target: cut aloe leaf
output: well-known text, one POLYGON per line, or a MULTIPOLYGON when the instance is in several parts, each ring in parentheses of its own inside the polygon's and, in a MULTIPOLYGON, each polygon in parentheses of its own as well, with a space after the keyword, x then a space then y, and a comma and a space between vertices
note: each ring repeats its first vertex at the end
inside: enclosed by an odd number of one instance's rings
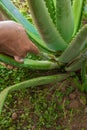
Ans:
POLYGON ((60 67, 56 62, 46 61, 42 61, 29 59, 25 58, 24 61, 24 63, 20 63, 15 61, 14 59, 8 56, 0 54, 0 61, 1 61, 5 63, 9 64, 16 67, 29 68, 27 69, 37 70, 35 69, 40 70, 46 70, 55 69, 60 67))
POLYGON ((70 76, 67 74, 58 74, 60 75, 47 76, 36 78, 25 81, 17 84, 9 87, 3 90, 0 94, 0 114, 1 114, 4 103, 9 92, 15 91, 16 90, 20 90, 31 87, 35 87, 35 86, 47 84, 52 83, 59 82, 64 80, 68 77, 70 76))

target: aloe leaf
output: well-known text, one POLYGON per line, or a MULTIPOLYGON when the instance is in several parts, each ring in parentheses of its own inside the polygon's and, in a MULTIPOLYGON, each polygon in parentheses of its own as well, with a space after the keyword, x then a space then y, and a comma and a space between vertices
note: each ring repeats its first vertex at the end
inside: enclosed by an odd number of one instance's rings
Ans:
POLYGON ((0 55, 0 61, 5 63, 8 64, 13 65, 11 66, 22 67, 23 65, 23 64, 15 61, 14 59, 8 56, 1 54, 0 55))
POLYGON ((31 87, 35 87, 35 86, 47 84, 52 83, 59 82, 64 80, 68 77, 70 76, 67 74, 58 74, 60 75, 47 76, 36 78, 25 81, 17 84, 9 87, 3 90, 0 94, 0 115, 6 98, 9 92, 16 91, 14 90, 19 90, 31 87))
POLYGON ((80 59, 78 59, 73 62, 70 66, 66 67, 66 69, 64 70, 69 71, 75 71, 80 70, 82 66, 85 62, 82 58, 80 59))
POLYGON ((44 0, 28 0, 31 13, 35 23, 38 29, 40 34, 47 45, 48 47, 54 50, 64 50, 67 46, 67 44, 61 36, 59 32, 57 30, 54 24, 53 23, 47 8, 44 0))
POLYGON ((82 92, 86 92, 87 94, 87 75, 85 75, 85 81, 82 85, 81 90, 82 92))
POLYGON ((56 6, 56 0, 53 0, 54 4, 55 8, 56 6))
POLYGON ((35 69, 40 70, 46 70, 55 69, 60 67, 56 62, 46 61, 42 61, 29 59, 25 58, 24 61, 24 63, 21 63, 17 62, 12 58, 8 56, 1 54, 0 55, 0 61, 4 62, 5 63, 9 64, 16 67, 29 68, 27 69, 37 70, 35 69))
POLYGON ((87 43, 87 25, 84 25, 79 31, 71 42, 67 48, 62 54, 59 58, 59 61, 65 63, 67 63, 71 61, 78 56, 85 47, 87 43))
POLYGON ((74 22, 74 34, 72 35, 75 35, 79 29, 81 24, 82 16, 84 8, 84 4, 85 0, 73 0, 73 4, 72 8, 73 8, 74 22))
POLYGON ((36 45, 41 49, 46 50, 48 52, 53 52, 53 50, 49 49, 46 45, 41 39, 40 36, 34 26, 27 20, 26 19, 18 10, 10 0, 0 0, 0 9, 8 18, 16 21, 22 24, 26 30, 27 34, 28 34, 29 38, 31 38, 36 45))
POLYGON ((57 67, 57 70, 60 66, 55 62, 47 61, 41 61, 35 60, 25 59, 24 62, 24 66, 25 66, 31 69, 33 69, 37 70, 35 69, 40 70, 49 70, 56 69, 57 67))
POLYGON ((71 0, 56 0, 56 21, 57 27, 58 29, 65 41, 69 43, 70 39, 71 40, 74 29, 74 22, 73 15, 72 11, 71 0))
MULTIPOLYGON (((82 63, 81 70, 81 77, 82 83, 85 83, 86 79, 86 69, 87 71, 86 62, 87 64, 86 60, 83 65, 82 63)), ((86 59, 87 61, 87 56, 86 59)))
POLYGON ((53 4, 55 4, 53 0, 44 0, 46 3, 46 5, 50 14, 50 16, 54 24, 55 24, 56 20, 55 13, 55 5, 53 4))
MULTIPOLYGON (((84 70, 85 67, 84 65, 86 64, 87 60, 87 49, 85 49, 84 52, 81 53, 80 56, 77 57, 66 69, 66 71, 76 71, 82 68, 83 68, 82 70, 84 70), (83 66, 84 66, 84 67, 83 67, 83 66)), ((83 72, 82 71, 82 73, 83 73, 83 72)), ((83 76, 82 75, 82 77, 83 77, 83 76)))

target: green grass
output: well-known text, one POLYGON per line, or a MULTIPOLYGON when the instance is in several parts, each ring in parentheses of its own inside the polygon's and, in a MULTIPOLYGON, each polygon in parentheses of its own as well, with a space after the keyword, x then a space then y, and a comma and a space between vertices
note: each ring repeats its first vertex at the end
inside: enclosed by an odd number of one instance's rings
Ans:
MULTIPOLYGON (((0 117, 0 129, 7 130, 16 130, 14 129, 21 130, 28 130, 28 129, 32 130, 33 128, 38 130, 41 128, 46 129, 55 128, 56 130, 60 130, 60 129, 65 126, 58 125, 58 120, 66 117, 65 107, 69 104, 69 102, 68 100, 64 101, 64 96, 68 96, 73 90, 73 89, 70 85, 67 89, 65 94, 61 90, 61 89, 64 85, 64 83, 63 83, 61 84, 60 84, 40 86, 37 87, 32 89, 32 88, 16 92, 9 94, 4 106, 4 108, 1 116, 0 117), (17 119, 12 119, 13 112, 17 114, 17 119)), ((0 91, 2 90, 9 85, 17 83, 26 79, 26 80, 33 77, 37 77, 40 73, 41 72, 33 72, 29 70, 17 69, 13 69, 9 70, 9 69, 0 65, 0 87, 1 85, 0 91)))
MULTIPOLYGON (((8 95, 8 97, 6 100, 2 113, 0 117, 0 129, 7 130, 33 130, 31 129, 38 130, 51 130, 49 129, 56 130, 69 130, 69 125, 71 122, 73 118, 74 114, 71 108, 70 110, 66 111, 70 101, 68 98, 69 95, 74 91, 74 87, 71 85, 69 85, 69 78, 68 80, 61 83, 47 85, 43 86, 39 86, 35 88, 30 88, 25 90, 14 92, 8 95), (15 118, 13 118, 14 113, 16 113, 17 117, 15 118), (66 125, 64 124, 65 120, 67 120, 67 124, 66 125), (68 113, 68 117, 67 119, 67 115, 68 113)), ((0 91, 4 89, 6 87, 12 84, 18 83, 18 82, 29 79, 29 78, 36 77, 42 73, 38 71, 36 72, 28 70, 19 69, 15 69, 15 68, 10 70, 7 68, 0 65, 0 83, 1 89, 0 91)), ((44 74, 50 72, 45 72, 44 70, 44 74)))
POLYGON ((27 0, 23 0, 21 3, 21 0, 11 0, 20 11, 23 15, 24 17, 25 15, 26 19, 30 21, 31 23, 32 21, 32 17, 30 13, 28 4, 27 0))

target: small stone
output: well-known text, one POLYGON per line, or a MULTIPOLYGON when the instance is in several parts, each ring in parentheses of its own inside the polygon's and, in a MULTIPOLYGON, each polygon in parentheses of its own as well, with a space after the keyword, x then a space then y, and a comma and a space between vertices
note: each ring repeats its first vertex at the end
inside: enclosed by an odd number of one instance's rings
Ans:
POLYGON ((72 100, 76 98, 76 95, 73 93, 72 92, 69 96, 70 99, 72 100))
POLYGON ((2 66, 6 66, 5 63, 1 62, 0 63, 2 66))
POLYGON ((13 66, 9 65, 7 65, 7 68, 11 70, 12 68, 13 70, 13 66))
POLYGON ((12 119, 14 120, 18 119, 16 118, 18 117, 16 112, 15 111, 12 115, 12 119))

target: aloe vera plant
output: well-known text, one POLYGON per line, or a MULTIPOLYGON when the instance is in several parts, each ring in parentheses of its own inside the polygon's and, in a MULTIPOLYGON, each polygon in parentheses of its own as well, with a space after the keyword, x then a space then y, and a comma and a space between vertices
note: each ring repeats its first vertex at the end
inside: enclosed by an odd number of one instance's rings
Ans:
POLYGON ((27 0, 29 4, 30 11, 34 22, 34 25, 32 24, 24 17, 22 15, 19 11, 10 0, 0 0, 0 8, 2 12, 3 13, 9 18, 13 20, 22 24, 26 30, 27 33, 29 37, 38 47, 40 51, 40 54, 42 58, 40 61, 31 59, 25 58, 23 64, 19 63, 18 63, 11 58, 7 56, 0 54, 0 61, 19 67, 27 68, 35 70, 35 69, 40 70, 45 70, 60 69, 61 73, 56 75, 40 77, 33 79, 8 87, 1 92, 0 95, 0 112, 1 112, 3 105, 8 93, 15 90, 25 88, 32 86, 34 87, 34 86, 57 82, 64 80, 68 77, 71 76, 71 73, 80 70, 80 74, 85 78, 82 78, 83 83, 83 87, 86 88, 87 83, 86 76, 86 70, 87 50, 86 48, 87 44, 87 25, 82 26, 82 17, 84 9, 85 4, 85 0, 73 0, 72 5, 70 0, 27 0), (61 66, 62 68, 62 65, 65 71, 62 74, 61 66))

